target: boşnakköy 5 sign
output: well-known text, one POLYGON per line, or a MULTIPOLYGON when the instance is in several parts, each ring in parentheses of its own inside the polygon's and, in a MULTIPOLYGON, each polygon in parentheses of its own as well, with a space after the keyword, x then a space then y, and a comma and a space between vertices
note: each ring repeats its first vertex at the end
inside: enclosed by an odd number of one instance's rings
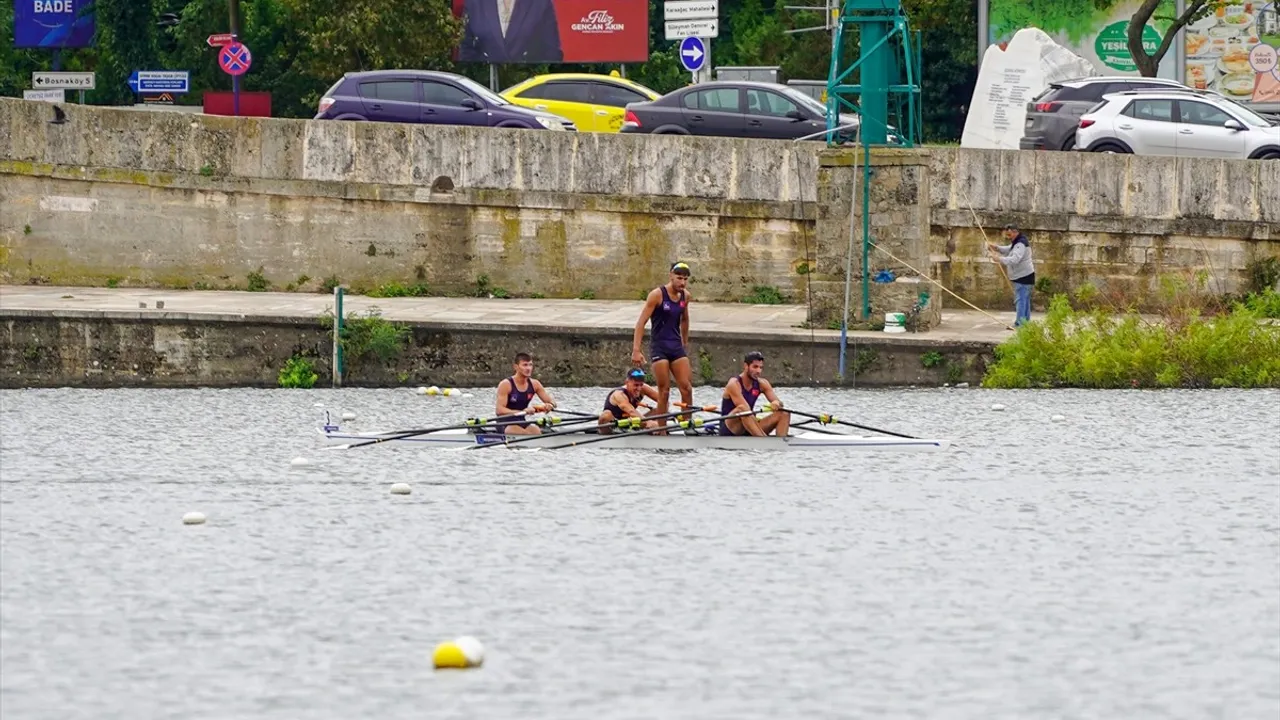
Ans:
MULTIPOLYGON (((1003 45, 1020 29, 1035 27, 1048 34, 1053 40, 1091 63, 1099 74, 1112 75, 1137 74, 1137 68, 1127 46, 1127 30, 1130 19, 1141 4, 1141 0, 989 0, 988 26, 989 42, 1003 45)), ((1148 53, 1153 53, 1158 47, 1171 22, 1165 18, 1176 14, 1176 0, 1164 0, 1142 32, 1142 43, 1148 53)), ((1169 52, 1161 64, 1160 76, 1173 78, 1177 75, 1173 52, 1169 52)))
POLYGON ((94 38, 95 24, 91 0, 14 0, 14 46, 20 48, 78 48, 91 46, 94 38))
POLYGON ((465 21, 464 33, 457 55, 457 60, 493 63, 569 63, 646 62, 649 49, 648 0, 452 0, 454 13, 465 21))

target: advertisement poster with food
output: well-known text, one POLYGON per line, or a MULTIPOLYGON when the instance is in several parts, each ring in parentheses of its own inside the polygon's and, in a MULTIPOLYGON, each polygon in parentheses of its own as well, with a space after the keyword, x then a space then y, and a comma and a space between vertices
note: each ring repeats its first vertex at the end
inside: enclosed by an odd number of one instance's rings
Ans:
POLYGON ((1277 62, 1277 53, 1280 48, 1280 19, 1275 2, 1260 3, 1247 0, 1230 0, 1219 5, 1207 16, 1189 26, 1185 31, 1186 83, 1193 88, 1214 90, 1236 101, 1264 103, 1280 102, 1280 66, 1277 62))
MULTIPOLYGON (((1016 33, 1023 28, 1037 28, 1050 36, 1053 40, 1091 63, 1100 75, 1139 75, 1138 71, 1127 44, 1127 31, 1131 18, 1141 5, 1143 0, 989 0, 988 11, 989 42, 1003 46, 1016 33)), ((1155 53, 1176 12, 1176 0, 1165 0, 1157 8, 1142 34, 1142 43, 1148 53, 1155 53)), ((1177 77, 1177 62, 1171 50, 1161 62, 1159 76, 1172 79, 1177 77)))

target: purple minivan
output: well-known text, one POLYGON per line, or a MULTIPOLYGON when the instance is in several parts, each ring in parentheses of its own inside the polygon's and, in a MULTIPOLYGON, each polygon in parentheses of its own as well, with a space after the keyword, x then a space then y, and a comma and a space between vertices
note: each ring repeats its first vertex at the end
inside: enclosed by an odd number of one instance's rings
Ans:
POLYGON ((410 70, 381 70, 348 73, 330 88, 319 101, 317 119, 441 124, 533 129, 576 130, 574 123, 560 116, 518 106, 471 79, 452 73, 410 70))

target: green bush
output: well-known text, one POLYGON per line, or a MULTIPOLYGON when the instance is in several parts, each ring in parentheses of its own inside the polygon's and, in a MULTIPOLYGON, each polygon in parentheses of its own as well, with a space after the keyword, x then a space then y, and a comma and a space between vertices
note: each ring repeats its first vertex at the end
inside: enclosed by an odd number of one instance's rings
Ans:
POLYGON ((429 286, 425 283, 417 283, 413 285, 407 286, 397 282, 388 283, 369 291, 365 294, 370 297, 422 297, 429 295, 429 286))
POLYGON ((284 388, 299 388, 310 389, 314 386, 319 376, 315 371, 313 363, 309 360, 295 355, 288 360, 278 374, 278 386, 284 388))
POLYGON ((996 348, 995 361, 988 369, 982 385, 994 388, 1068 387, 1102 388, 1203 387, 1280 387, 1280 327, 1260 320, 1260 313, 1240 303, 1228 313, 1214 318, 1176 314, 1151 323, 1136 313, 1096 309, 1088 312, 1073 310, 1065 295, 1054 296, 1044 320, 1024 324, 1014 336, 996 348))
POLYGON ((1280 318, 1280 294, 1269 288, 1262 292, 1251 294, 1245 299, 1244 304, 1246 308, 1264 318, 1280 318))
POLYGON ((370 308, 363 317, 351 312, 344 321, 340 341, 345 361, 356 364, 363 358, 374 357, 385 363, 398 356, 407 344, 410 336, 410 328, 404 324, 390 322, 381 317, 380 312, 377 308, 370 308))
POLYGON ((766 305, 773 305, 784 304, 785 300, 778 288, 771 286, 754 286, 751 293, 743 299, 743 303, 747 304, 766 305))

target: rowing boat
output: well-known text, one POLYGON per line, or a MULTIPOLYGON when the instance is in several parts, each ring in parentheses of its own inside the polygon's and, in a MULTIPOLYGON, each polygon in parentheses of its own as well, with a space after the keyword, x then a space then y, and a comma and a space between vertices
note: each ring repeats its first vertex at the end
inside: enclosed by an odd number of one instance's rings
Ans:
MULTIPOLYGON (((947 440, 907 438, 880 436, 860 436, 799 430, 785 437, 724 436, 701 434, 686 434, 674 428, 666 436, 620 432, 621 437, 604 442, 594 442, 589 447, 640 450, 824 450, 910 451, 936 451, 946 449, 951 442, 947 440)), ((387 442, 422 447, 463 447, 504 442, 506 436, 494 433, 477 433, 461 428, 401 438, 403 431, 389 431, 360 433, 344 432, 336 425, 326 425, 317 429, 328 443, 343 444, 387 438, 387 442)), ((578 433, 546 432, 534 440, 520 435, 521 442, 513 447, 524 448, 563 446, 587 439, 597 439, 599 435, 578 433)))

